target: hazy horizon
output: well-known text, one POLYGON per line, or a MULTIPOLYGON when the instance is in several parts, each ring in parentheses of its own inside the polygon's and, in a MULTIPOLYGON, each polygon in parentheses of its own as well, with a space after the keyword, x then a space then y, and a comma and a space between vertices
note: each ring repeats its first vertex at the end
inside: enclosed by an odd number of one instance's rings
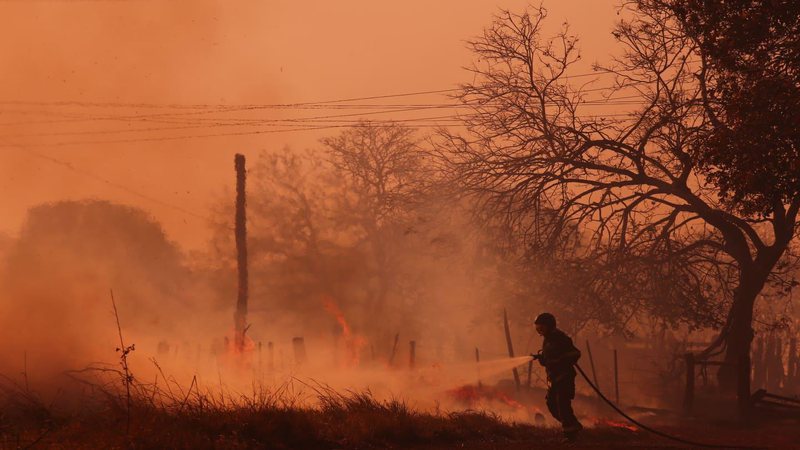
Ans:
MULTIPOLYGON (((85 1, 0 2, 0 16, 7 18, 0 34, 0 57, 10 69, 0 74, 0 189, 6 203, 0 233, 16 236, 30 206, 66 199, 102 199, 142 208, 163 225, 169 238, 189 250, 204 249, 212 231, 202 216, 210 215, 209 208, 232 195, 234 152, 254 157, 263 149, 316 147, 320 137, 337 134, 342 128, 280 132, 264 132, 293 126, 245 127, 180 121, 183 116, 166 116, 166 120, 119 120, 119 116, 139 116, 190 105, 234 105, 299 103, 449 89, 470 78, 464 69, 473 59, 464 41, 479 34, 501 7, 519 11, 528 1, 468 2, 449 0, 436 2, 241 2, 235 7, 222 2, 198 1, 189 10, 179 2, 137 1, 85 1), (126 132, 127 127, 152 130, 126 132), (53 102, 83 102, 88 104, 72 105, 53 102)), ((579 70, 588 72, 592 62, 603 61, 615 50, 611 30, 616 18, 616 2, 570 0, 543 4, 550 11, 547 26, 550 30, 567 20, 579 38, 584 58, 579 70)), ((277 110, 252 111, 247 118, 269 120, 347 114, 353 111, 277 110)), ((345 119, 415 119, 438 115, 427 110, 349 116, 345 119)), ((380 104, 447 102, 441 93, 376 101, 380 104)))

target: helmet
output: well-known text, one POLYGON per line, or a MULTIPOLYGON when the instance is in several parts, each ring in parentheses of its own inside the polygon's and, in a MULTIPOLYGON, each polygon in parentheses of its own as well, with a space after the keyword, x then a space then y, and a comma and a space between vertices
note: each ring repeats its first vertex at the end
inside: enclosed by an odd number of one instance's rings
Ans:
POLYGON ((534 324, 538 324, 547 325, 552 327, 556 327, 556 320, 555 316, 549 313, 545 312, 538 315, 534 321, 534 324))

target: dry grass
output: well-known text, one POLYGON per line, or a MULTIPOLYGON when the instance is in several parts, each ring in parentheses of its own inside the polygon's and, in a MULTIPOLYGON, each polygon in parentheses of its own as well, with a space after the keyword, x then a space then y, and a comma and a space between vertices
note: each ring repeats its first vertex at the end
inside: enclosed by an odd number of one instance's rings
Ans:
MULTIPOLYGON (((378 400, 368 392, 337 392, 322 385, 312 385, 295 381, 271 390, 256 386, 247 394, 229 394, 219 390, 203 392, 194 379, 187 389, 162 375, 152 383, 143 383, 133 378, 128 387, 120 381, 126 374, 110 367, 94 367, 68 374, 74 382, 83 387, 78 394, 72 394, 69 408, 47 405, 25 386, 4 377, 0 381, 0 448, 53 448, 220 449, 341 449, 406 448, 411 447, 448 448, 537 442, 538 445, 557 442, 560 436, 556 430, 506 422, 490 413, 477 411, 427 413, 415 410, 401 400, 378 400), (129 417, 127 387, 131 391, 129 417)), ((621 443, 630 442, 631 436, 606 429, 621 443)))
MULTIPOLYGON (((202 388, 194 378, 187 387, 164 375, 153 360, 159 376, 148 384, 112 366, 96 366, 66 374, 72 383, 55 404, 47 404, 23 382, 0 375, 0 449, 52 448, 57 449, 380 449, 388 448, 502 450, 561 447, 559 430, 506 422, 489 412, 477 411, 447 412, 425 412, 417 410, 400 400, 379 400, 369 392, 338 392, 323 385, 294 380, 272 389, 256 385, 246 394, 228 392, 220 388, 202 388)), ((796 423, 734 428, 691 422, 660 423, 665 431, 696 440, 774 448, 787 448, 787 442, 797 442, 796 423)), ((580 442, 568 448, 686 448, 647 434, 604 425, 586 430, 580 442)))
POLYGON ((25 448, 32 445, 53 448, 281 448, 380 448, 461 441, 520 440, 532 430, 528 427, 506 423, 488 413, 468 412, 432 414, 415 411, 401 400, 379 401, 368 392, 339 393, 323 386, 309 386, 316 400, 312 407, 292 382, 273 390, 257 387, 248 395, 201 391, 194 382, 185 390, 173 381, 148 383, 131 382, 130 432, 128 430, 128 397, 125 387, 114 381, 117 371, 109 368, 92 368, 69 375, 85 387, 69 409, 57 408, 44 404, 35 393, 8 378, 0 381, 0 445, 7 448, 25 448))

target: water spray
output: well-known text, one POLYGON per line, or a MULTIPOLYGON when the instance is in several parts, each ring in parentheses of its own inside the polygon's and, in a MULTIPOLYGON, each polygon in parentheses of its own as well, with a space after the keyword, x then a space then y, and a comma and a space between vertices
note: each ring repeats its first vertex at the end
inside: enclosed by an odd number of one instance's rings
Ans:
POLYGON ((484 361, 477 363, 483 376, 492 376, 509 370, 527 363, 533 359, 533 357, 529 355, 510 358, 510 357, 484 361))

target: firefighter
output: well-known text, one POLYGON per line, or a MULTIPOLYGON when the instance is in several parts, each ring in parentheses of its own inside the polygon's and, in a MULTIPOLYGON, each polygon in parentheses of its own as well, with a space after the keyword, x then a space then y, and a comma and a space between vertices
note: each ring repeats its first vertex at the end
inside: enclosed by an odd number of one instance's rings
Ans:
POLYGON ((534 322, 537 333, 544 338, 542 348, 536 357, 541 365, 545 367, 548 383, 546 402, 548 409, 552 416, 561 423, 565 438, 569 440, 574 440, 583 427, 576 417, 572 408, 572 401, 575 395, 575 382, 576 372, 574 366, 582 354, 574 345, 572 339, 557 327, 555 317, 549 313, 541 313, 534 322))

